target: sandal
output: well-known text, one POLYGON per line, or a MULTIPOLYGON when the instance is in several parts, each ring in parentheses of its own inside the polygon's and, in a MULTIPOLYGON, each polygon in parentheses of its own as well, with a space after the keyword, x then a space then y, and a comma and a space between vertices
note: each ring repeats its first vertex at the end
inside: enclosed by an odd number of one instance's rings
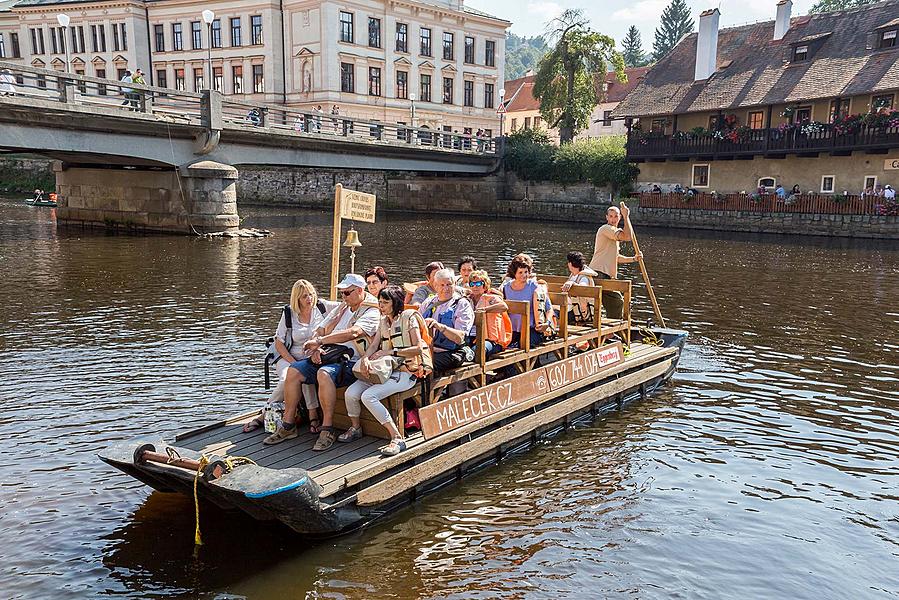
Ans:
POLYGON ((242 431, 244 433, 249 433, 261 428, 264 424, 263 420, 261 416, 258 416, 253 419, 244 425, 242 431))
POLYGON ((335 435, 330 427, 322 429, 316 442, 312 449, 314 451, 322 451, 326 450, 332 446, 335 439, 335 435))
POLYGON ((321 430, 321 425, 322 423, 320 419, 316 418, 317 419, 309 419, 309 432, 313 434, 318 434, 321 430))
POLYGON ((363 432, 361 427, 358 428, 350 427, 346 432, 337 437, 337 441, 342 443, 346 443, 354 441, 363 438, 363 432))
POLYGON ((386 457, 398 455, 401 452, 406 450, 407 448, 405 441, 401 439, 393 439, 390 444, 381 450, 381 454, 386 457))

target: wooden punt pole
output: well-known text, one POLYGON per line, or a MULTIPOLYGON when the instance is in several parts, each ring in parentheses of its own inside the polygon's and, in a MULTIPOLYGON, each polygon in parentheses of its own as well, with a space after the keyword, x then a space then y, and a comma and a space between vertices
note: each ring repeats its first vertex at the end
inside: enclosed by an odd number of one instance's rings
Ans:
POLYGON ((332 252, 330 290, 330 298, 332 301, 337 299, 337 287, 339 272, 339 257, 341 226, 341 207, 342 183, 337 183, 335 187, 334 216, 332 239, 332 252))
MULTIPOLYGON (((662 315, 650 281, 646 267, 643 258, 638 258, 638 262, 644 282, 645 282, 648 294, 650 298, 656 318, 662 327, 666 327, 665 321, 662 315)), ((636 235, 632 224, 629 217, 627 221, 631 236, 632 243, 634 247, 635 253, 639 257, 640 252, 636 235)), ((621 206, 624 207, 624 202, 621 202, 621 206)))

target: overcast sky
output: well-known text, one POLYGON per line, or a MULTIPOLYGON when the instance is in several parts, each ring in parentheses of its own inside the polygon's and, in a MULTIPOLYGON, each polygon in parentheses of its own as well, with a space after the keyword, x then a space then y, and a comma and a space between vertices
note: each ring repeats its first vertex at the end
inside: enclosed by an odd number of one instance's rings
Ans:
MULTIPOLYGON (((619 44, 631 24, 636 25, 641 32, 644 51, 652 51, 653 30, 657 27, 662 10, 669 4, 670 0, 464 0, 466 5, 513 22, 511 29, 514 34, 531 36, 543 33, 547 22, 568 8, 582 8, 589 6, 585 11, 595 30, 612 36, 619 44)), ((720 27, 725 27, 759 21, 772 20, 775 14, 776 0, 687 0, 695 22, 702 11, 717 6, 721 12, 720 27)), ((806 14, 815 0, 794 0, 793 15, 806 14)))

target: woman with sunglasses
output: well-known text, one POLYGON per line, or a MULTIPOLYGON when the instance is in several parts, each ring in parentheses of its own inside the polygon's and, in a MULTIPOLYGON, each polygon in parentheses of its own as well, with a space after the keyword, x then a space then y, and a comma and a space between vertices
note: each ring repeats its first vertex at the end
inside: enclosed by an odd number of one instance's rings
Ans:
MULTIPOLYGON (((491 281, 485 270, 475 270, 470 273, 468 283, 468 298, 471 302, 476 313, 481 312, 485 313, 485 353, 487 358, 505 348, 511 342, 511 322, 506 314, 508 307, 506 303, 498 292, 491 289, 491 281)), ((468 342, 472 347, 475 343, 477 334, 476 327, 473 326, 468 337, 468 342)))
POLYGON ((373 296, 377 298, 380 291, 388 286, 389 283, 387 274, 384 268, 380 266, 376 266, 369 269, 365 272, 364 277, 366 284, 366 290, 373 296))

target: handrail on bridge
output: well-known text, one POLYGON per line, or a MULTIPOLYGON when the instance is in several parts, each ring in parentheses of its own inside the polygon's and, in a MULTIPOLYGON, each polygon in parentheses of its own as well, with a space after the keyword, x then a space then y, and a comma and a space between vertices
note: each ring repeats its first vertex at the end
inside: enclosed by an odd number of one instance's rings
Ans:
POLYGON ((255 103, 232 98, 214 90, 199 93, 125 82, 0 61, 0 95, 10 97, 37 98, 66 105, 100 106, 120 110, 124 113, 137 112, 156 116, 169 121, 200 125, 212 130, 218 130, 226 125, 232 128, 259 128, 274 129, 281 133, 324 139, 335 136, 357 143, 414 146, 424 149, 466 154, 496 154, 496 139, 468 134, 434 130, 429 128, 361 119, 315 111, 293 109, 286 106, 255 103))

